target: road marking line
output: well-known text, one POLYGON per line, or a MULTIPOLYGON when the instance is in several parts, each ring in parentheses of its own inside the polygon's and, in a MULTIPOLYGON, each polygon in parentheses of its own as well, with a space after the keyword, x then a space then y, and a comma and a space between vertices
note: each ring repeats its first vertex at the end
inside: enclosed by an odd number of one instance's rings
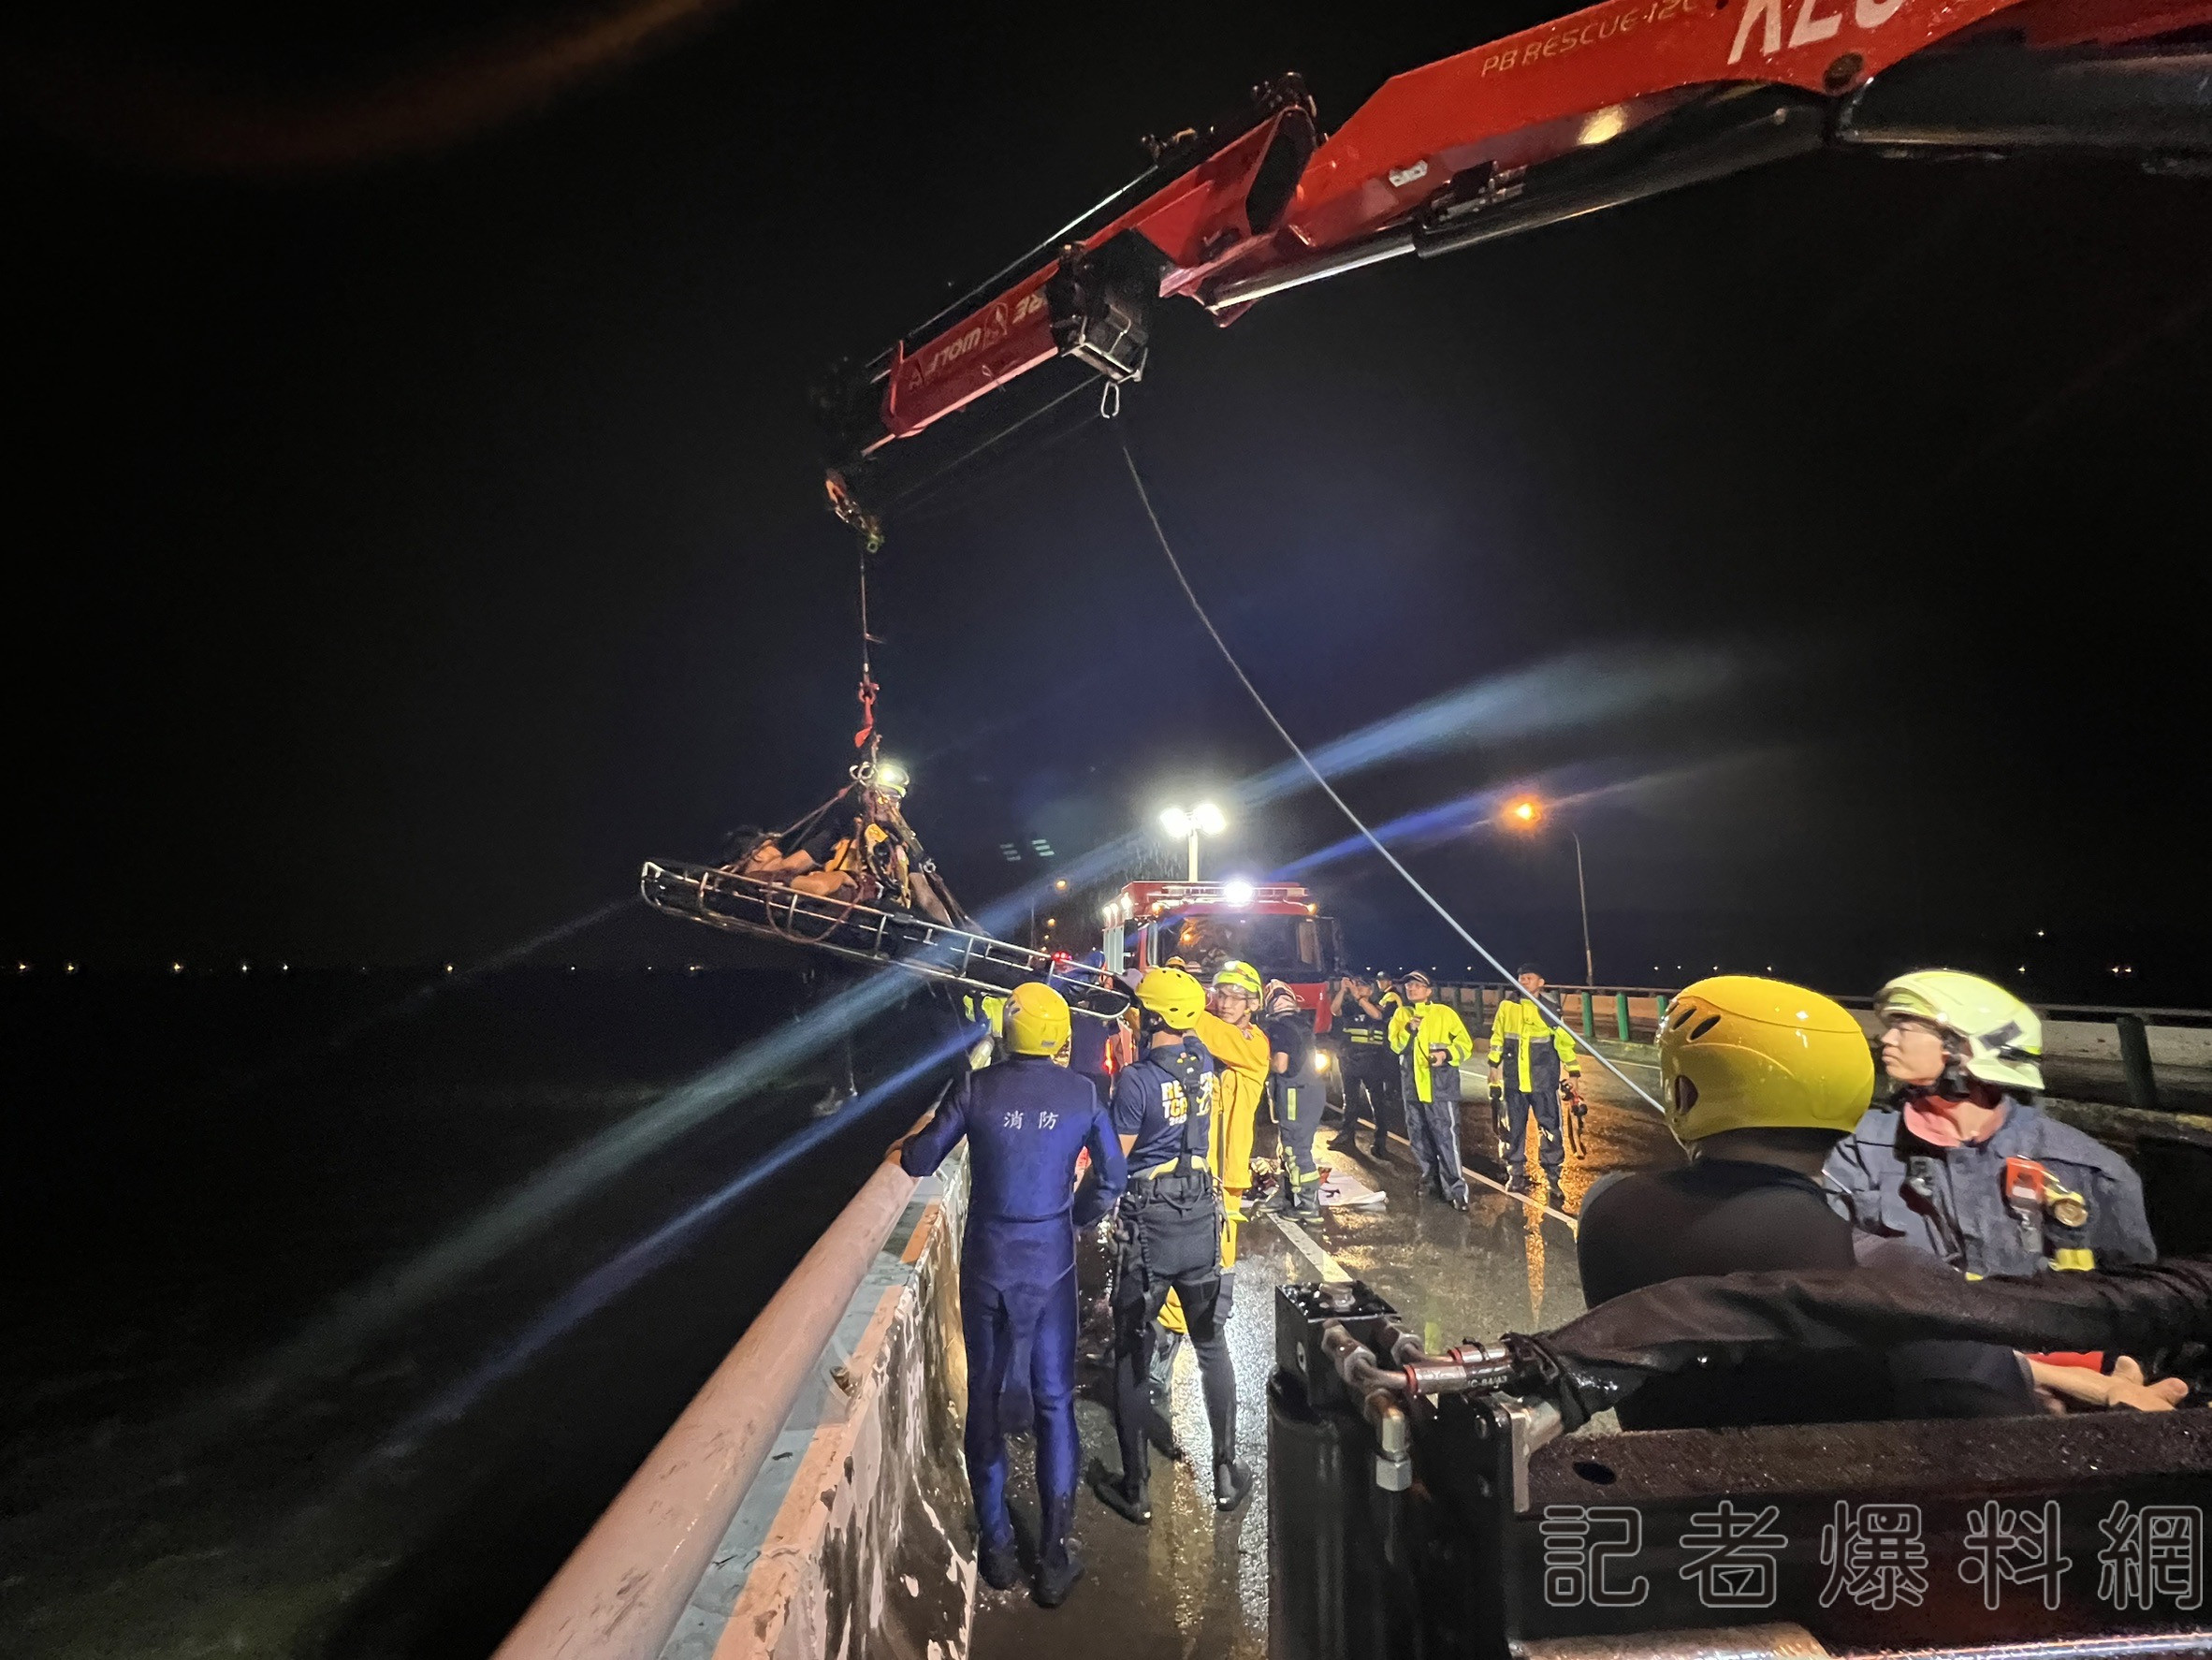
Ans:
MULTIPOLYGON (((1483 1173, 1463 1164, 1461 1169, 1463 1175, 1531 1209, 1559 1218, 1579 1234, 1579 1222, 1576 1216, 1535 1200, 1532 1195, 1513 1194, 1506 1187, 1483 1173)), ((1411 1143, 1406 1137, 1396 1132, 1387 1132, 1390 1139, 1411 1149, 1411 1143)))
POLYGON ((1289 1243, 1320 1274, 1324 1281, 1348 1281, 1353 1278, 1332 1256, 1294 1221, 1283 1214, 1271 1212, 1269 1216, 1289 1243))

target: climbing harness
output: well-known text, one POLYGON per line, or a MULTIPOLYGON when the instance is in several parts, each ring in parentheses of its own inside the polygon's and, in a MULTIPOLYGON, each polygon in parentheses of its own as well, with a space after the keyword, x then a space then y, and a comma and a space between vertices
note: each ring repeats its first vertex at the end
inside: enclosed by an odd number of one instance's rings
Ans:
POLYGON ((729 932, 779 940, 945 983, 988 997, 1004 996, 1025 983, 1041 981, 1060 990, 1073 1011, 1101 1020, 1116 1020, 1130 1004, 1129 991, 1111 973, 1040 951, 1009 944, 982 933, 964 912, 927 852, 897 810, 879 813, 867 799, 875 790, 903 791, 903 781, 881 757, 877 706, 882 688, 873 673, 872 648, 883 642, 872 632, 869 558, 883 546, 881 524, 857 502, 839 475, 832 472, 825 482, 831 510, 855 532, 861 667, 856 691, 860 714, 848 785, 782 830, 735 847, 730 862, 720 866, 649 860, 641 868, 640 894, 655 909, 729 932), (765 844, 786 854, 814 839, 830 813, 852 812, 852 830, 821 864, 850 878, 848 892, 817 896, 746 871, 747 862, 765 844), (909 901, 915 878, 926 878, 948 920, 941 922, 877 902, 887 888, 909 901))

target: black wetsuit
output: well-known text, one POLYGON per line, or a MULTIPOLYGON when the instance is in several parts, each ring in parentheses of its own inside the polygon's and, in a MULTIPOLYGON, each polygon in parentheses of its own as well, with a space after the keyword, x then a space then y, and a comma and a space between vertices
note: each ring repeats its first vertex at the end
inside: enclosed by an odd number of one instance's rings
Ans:
MULTIPOLYGON (((1706 1159, 1674 1171, 1610 1175, 1592 1187, 1582 1204, 1577 1250, 1585 1297, 1592 1306, 1632 1290, 1677 1277, 1788 1269, 1847 1269, 1855 1266, 1853 1230, 1830 1209, 1818 1183, 1769 1164, 1706 1159)), ((1916 1343, 1884 1353, 1859 1350, 1706 1368, 1650 1381, 1618 1408, 1623 1428, 1636 1430, 1780 1423, 1870 1421, 1900 1418, 2004 1416, 2036 1410, 2027 1376, 2011 1350, 1975 1344, 1916 1343)))

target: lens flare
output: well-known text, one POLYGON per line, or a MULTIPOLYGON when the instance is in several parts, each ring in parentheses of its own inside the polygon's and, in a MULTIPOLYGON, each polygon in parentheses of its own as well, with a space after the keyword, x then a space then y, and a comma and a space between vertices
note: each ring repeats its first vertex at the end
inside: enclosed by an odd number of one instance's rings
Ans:
POLYGON ((778 1143, 766 1157, 577 1282, 502 1349, 397 1428, 377 1449, 382 1457, 403 1457, 433 1428, 458 1420, 497 1384, 519 1372, 531 1359, 677 1254, 711 1221, 815 1151, 865 1122, 869 1114, 953 1060, 975 1040, 973 1032, 965 1028, 935 1044, 891 1077, 879 1082, 836 1113, 778 1143))

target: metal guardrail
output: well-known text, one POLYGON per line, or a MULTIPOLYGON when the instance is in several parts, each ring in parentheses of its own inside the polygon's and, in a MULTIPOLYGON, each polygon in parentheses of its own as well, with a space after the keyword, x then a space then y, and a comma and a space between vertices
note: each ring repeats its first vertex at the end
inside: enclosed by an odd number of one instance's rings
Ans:
POLYGON ((916 1180, 888 1161, 880 1166, 807 1254, 496 1651, 493 1660, 655 1660, 676 1625, 848 1304, 912 1196, 916 1180))
MULTIPOLYGON (((2130 1105, 2147 1111, 2164 1111, 2149 1045, 2148 1026, 2212 1028, 2212 1010, 2092 1004, 2031 1005, 2045 1022, 2110 1023, 2114 1028, 2130 1105)), ((1633 1016, 1631 1003, 1646 997, 1653 1001, 1650 1034, 1653 1037, 1670 1001, 1680 994, 1680 987, 1550 984, 1546 992, 1558 999, 1563 1015, 1579 1007, 1580 1036, 1593 1042, 1597 1036, 1596 1006, 1607 999, 1611 1003, 1612 1029, 1608 1035, 1623 1042, 1636 1041, 1638 1023, 1633 1016)), ((1437 996, 1464 1012, 1470 1003, 1486 1017, 1497 1000, 1518 989, 1492 982, 1439 983, 1437 996)), ((1833 998, 1848 1009, 1872 1009, 1873 996, 1855 995, 1833 998)))

